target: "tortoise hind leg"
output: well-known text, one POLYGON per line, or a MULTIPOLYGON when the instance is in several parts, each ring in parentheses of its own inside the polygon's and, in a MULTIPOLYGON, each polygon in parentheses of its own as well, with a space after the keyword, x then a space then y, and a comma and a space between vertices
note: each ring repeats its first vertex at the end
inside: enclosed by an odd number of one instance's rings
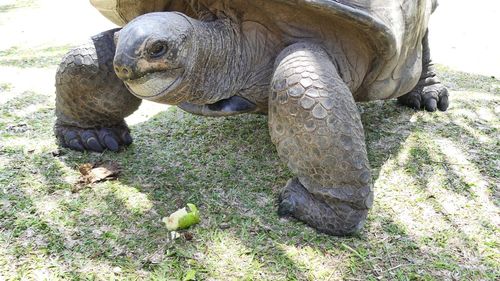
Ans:
POLYGON ((416 109, 420 109, 424 108, 428 111, 433 112, 437 109, 445 112, 449 105, 447 88, 442 84, 436 75, 431 59, 428 38, 428 32, 427 30, 422 42, 423 47, 422 62, 422 73, 419 82, 412 91, 398 98, 399 103, 408 107, 416 109))
POLYGON ((270 99, 269 122, 271 137, 281 158, 287 162, 288 166, 297 177, 290 180, 284 189, 280 197, 279 214, 292 216, 323 232, 335 235, 348 235, 362 228, 373 199, 371 176, 366 153, 363 129, 358 111, 351 92, 339 76, 335 67, 327 53, 319 46, 306 43, 298 43, 288 47, 277 57, 276 68, 272 81, 272 94, 270 99))
POLYGON ((106 149, 117 151, 122 146, 129 145, 132 141, 128 128, 123 119, 137 109, 141 101, 129 92, 122 81, 115 74, 113 68, 113 60, 115 52, 115 46, 113 38, 116 29, 97 34, 86 44, 72 50, 63 58, 56 75, 56 116, 55 133, 61 145, 76 150, 82 151, 86 150, 100 152, 106 149))

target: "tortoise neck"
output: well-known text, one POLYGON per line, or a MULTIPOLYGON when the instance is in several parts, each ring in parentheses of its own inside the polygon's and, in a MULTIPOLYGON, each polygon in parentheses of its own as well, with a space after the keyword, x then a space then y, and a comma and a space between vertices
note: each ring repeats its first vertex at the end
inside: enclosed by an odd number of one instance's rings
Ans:
POLYGON ((190 19, 194 27, 195 32, 193 40, 193 60, 192 69, 189 71, 191 76, 183 90, 188 98, 188 102, 196 104, 211 104, 223 99, 236 95, 238 91, 240 81, 242 81, 242 66, 246 64, 241 55, 242 49, 240 43, 241 34, 236 25, 227 19, 221 19, 209 22, 204 22, 192 19, 190 19))

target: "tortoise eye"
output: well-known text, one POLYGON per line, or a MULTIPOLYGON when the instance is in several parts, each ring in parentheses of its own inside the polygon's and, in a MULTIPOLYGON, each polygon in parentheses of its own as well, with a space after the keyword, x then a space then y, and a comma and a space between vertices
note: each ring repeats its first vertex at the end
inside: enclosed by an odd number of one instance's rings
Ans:
POLYGON ((156 58, 160 57, 166 53, 167 51, 167 47, 165 43, 163 42, 156 42, 149 48, 148 53, 149 57, 152 58, 156 58))

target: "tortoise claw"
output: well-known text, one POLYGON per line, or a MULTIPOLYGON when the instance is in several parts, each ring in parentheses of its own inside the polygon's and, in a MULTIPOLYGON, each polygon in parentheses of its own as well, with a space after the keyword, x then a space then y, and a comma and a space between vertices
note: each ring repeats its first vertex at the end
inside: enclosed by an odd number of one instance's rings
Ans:
POLYGON ((85 151, 85 149, 80 140, 78 139, 72 139, 72 140, 68 142, 68 147, 71 149, 78 151, 85 151))
POLYGON ((118 151, 120 146, 119 142, 119 138, 117 137, 113 131, 106 128, 104 128, 99 130, 99 140, 101 144, 102 144, 110 150, 113 151, 118 151))
POLYGON ((101 152, 104 150, 97 138, 96 134, 95 134, 94 130, 84 130, 82 134, 80 136, 86 149, 90 151, 101 152))
POLYGON ((424 104, 425 110, 426 110, 430 112, 432 112, 436 111, 437 105, 437 101, 434 99, 429 99, 425 101, 425 106, 424 104))
POLYGON ((133 141, 133 140, 128 130, 126 131, 124 131, 121 135, 121 140, 123 141, 124 145, 130 145, 133 141))

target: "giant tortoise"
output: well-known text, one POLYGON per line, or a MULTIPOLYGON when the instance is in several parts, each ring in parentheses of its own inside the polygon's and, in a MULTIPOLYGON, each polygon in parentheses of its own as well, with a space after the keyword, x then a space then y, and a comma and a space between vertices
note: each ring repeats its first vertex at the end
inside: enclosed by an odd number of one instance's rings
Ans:
POLYGON ((133 141, 123 119, 137 109, 142 99, 178 106, 185 111, 206 116, 224 116, 243 113, 268 114, 269 131, 278 153, 295 175, 285 186, 279 198, 278 213, 283 216, 292 216, 323 232, 335 235, 351 234, 362 228, 373 201, 372 179, 366 151, 363 128, 356 102, 398 98, 399 103, 416 109, 447 110, 449 94, 437 78, 432 68, 427 37, 428 20, 437 4, 436 0, 169 0, 144 1, 122 0, 90 0, 104 15, 122 27, 97 34, 86 44, 70 51, 63 59, 56 76, 56 116, 55 133, 62 146, 81 151, 117 151, 133 141))

